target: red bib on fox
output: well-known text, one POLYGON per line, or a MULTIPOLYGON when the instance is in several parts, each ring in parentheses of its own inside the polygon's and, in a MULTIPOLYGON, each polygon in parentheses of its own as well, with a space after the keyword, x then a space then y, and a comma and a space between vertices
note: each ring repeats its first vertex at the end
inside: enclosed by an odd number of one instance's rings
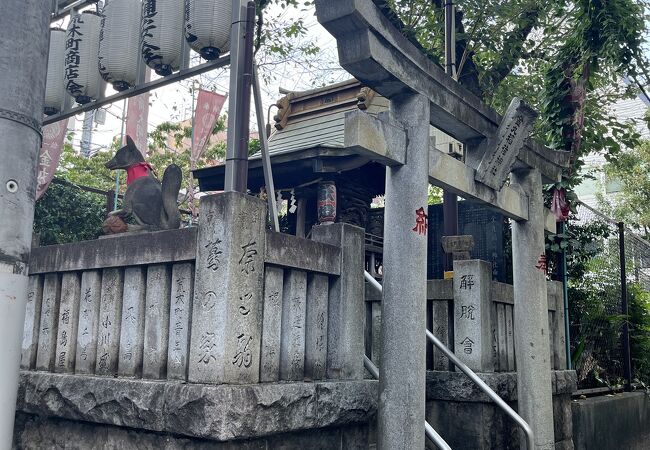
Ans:
POLYGON ((129 185, 134 181, 140 178, 148 175, 149 171, 153 171, 152 167, 149 163, 145 162, 141 162, 136 164, 132 165, 127 168, 127 185, 129 185))

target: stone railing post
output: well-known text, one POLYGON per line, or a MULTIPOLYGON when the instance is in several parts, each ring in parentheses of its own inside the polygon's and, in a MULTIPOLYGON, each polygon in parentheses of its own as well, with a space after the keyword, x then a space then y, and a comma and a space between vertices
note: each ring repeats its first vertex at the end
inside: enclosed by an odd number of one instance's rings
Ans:
POLYGON ((453 264, 454 275, 453 282, 454 304, 454 331, 455 353, 469 368, 477 372, 494 372, 495 360, 492 331, 493 325, 491 297, 491 287, 492 269, 490 263, 482 260, 456 260, 453 264))
POLYGON ((312 230, 312 240, 339 246, 341 250, 341 274, 330 286, 328 318, 328 330, 327 379, 362 379, 364 374, 363 358, 364 354, 364 334, 365 312, 364 295, 365 283, 363 274, 365 253, 364 248, 364 229, 346 224, 336 223, 336 224, 316 226, 312 230))
POLYGON ((263 295, 266 215, 266 205, 264 201, 238 192, 228 192, 204 197, 200 204, 200 217, 195 268, 195 282, 189 357, 189 381, 205 383, 239 383, 246 384, 259 382, 259 373, 263 295))

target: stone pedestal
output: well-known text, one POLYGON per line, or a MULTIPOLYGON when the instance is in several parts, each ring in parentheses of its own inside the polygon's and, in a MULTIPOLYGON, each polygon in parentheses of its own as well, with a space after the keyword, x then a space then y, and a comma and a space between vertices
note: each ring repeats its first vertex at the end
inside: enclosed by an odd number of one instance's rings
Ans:
POLYGON ((205 383, 258 383, 260 378, 260 348, 261 344, 266 216, 266 204, 262 200, 236 192, 228 192, 201 198, 200 217, 195 268, 195 288, 192 317, 189 366, 189 381, 205 383))
POLYGON ((477 260, 456 260, 453 265, 454 273, 453 283, 454 307, 455 353, 469 368, 477 372, 494 372, 494 364, 492 326, 493 321, 491 315, 492 308, 491 299, 491 264, 485 261, 477 260))

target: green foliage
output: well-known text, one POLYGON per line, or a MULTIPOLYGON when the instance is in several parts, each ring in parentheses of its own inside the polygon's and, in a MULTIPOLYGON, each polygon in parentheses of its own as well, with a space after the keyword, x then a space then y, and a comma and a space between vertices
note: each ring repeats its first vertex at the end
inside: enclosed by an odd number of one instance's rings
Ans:
POLYGON ((624 221, 629 227, 641 231, 646 237, 650 236, 650 176, 650 142, 646 141, 638 146, 622 152, 617 158, 611 159, 605 167, 605 172, 609 180, 620 182, 621 190, 614 198, 600 198, 609 211, 617 220, 624 221))
POLYGON ((643 290, 639 284, 635 283, 629 283, 627 288, 628 296, 628 310, 632 361, 634 376, 640 381, 645 384, 650 383, 650 293, 643 290))
POLYGON ((59 244, 83 240, 95 239, 102 233, 101 226, 106 214, 106 197, 82 191, 77 187, 69 183, 52 182, 43 197, 37 201, 35 210, 34 223, 34 232, 39 234, 41 245, 59 244))

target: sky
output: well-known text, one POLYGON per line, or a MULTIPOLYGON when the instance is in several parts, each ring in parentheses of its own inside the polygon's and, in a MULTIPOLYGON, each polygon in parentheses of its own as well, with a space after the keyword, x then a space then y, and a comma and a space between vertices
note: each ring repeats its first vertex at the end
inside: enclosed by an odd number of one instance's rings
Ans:
MULTIPOLYGON (((271 27, 280 27, 289 24, 302 17, 308 33, 298 39, 300 43, 315 42, 320 49, 319 55, 312 57, 311 66, 261 54, 257 58, 260 65, 262 95, 265 119, 269 107, 282 97, 278 88, 293 90, 305 90, 331 82, 340 81, 351 77, 338 66, 336 51, 336 42, 331 36, 318 22, 313 8, 282 10, 279 5, 271 5, 264 18, 271 27)), ((195 80, 199 83, 194 86, 226 94, 229 86, 229 71, 227 67, 222 69, 217 69, 205 74, 160 88, 150 92, 149 131, 159 124, 166 121, 180 121, 191 118, 192 102, 192 86, 195 80)), ((120 134, 122 111, 124 102, 121 100, 105 108, 106 112, 106 120, 104 124, 94 124, 92 136, 92 149, 102 150, 108 146, 114 137, 120 134)), ((78 149, 83 125, 83 114, 75 115, 73 142, 74 147, 78 149)), ((196 53, 192 52, 191 61, 192 66, 205 62, 196 53)), ((257 130, 253 106, 251 106, 251 130, 257 130)), ((67 20, 52 24, 61 27, 67 26, 67 20)), ((115 92, 109 84, 106 93, 107 97, 115 92)), ((222 112, 227 112, 228 106, 227 101, 222 112)), ((272 108, 271 117, 275 114, 272 108)), ((158 76, 153 74, 154 80, 158 76)))

